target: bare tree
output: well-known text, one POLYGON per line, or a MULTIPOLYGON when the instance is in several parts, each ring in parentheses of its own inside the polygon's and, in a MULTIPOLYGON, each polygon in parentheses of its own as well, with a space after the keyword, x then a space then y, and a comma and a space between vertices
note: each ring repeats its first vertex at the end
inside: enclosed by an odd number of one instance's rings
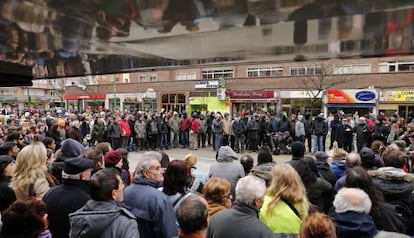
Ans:
POLYGON ((345 83, 348 83, 356 78, 354 76, 352 73, 348 73, 341 71, 341 69, 336 68, 331 64, 327 64, 323 61, 318 62, 308 63, 296 67, 292 67, 289 73, 298 80, 300 81, 303 86, 304 90, 306 90, 311 100, 312 109, 319 105, 323 105, 322 100, 328 89, 337 87, 345 83))
POLYGON ((56 92, 58 97, 59 97, 61 104, 62 107, 64 104, 64 97, 66 85, 67 80, 65 79, 67 78, 60 78, 58 79, 53 79, 47 80, 49 86, 56 92))
POLYGON ((86 94, 90 96, 91 99, 93 99, 93 102, 96 103, 96 96, 99 94, 106 94, 109 89, 109 87, 114 85, 118 81, 114 80, 106 80, 106 78, 93 76, 84 76, 86 77, 82 77, 79 79, 79 83, 77 86, 83 90, 86 94))

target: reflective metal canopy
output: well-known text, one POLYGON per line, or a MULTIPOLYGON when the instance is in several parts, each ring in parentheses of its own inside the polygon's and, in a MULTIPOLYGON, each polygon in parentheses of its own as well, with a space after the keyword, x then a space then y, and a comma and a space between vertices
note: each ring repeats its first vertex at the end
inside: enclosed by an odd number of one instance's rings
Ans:
POLYGON ((148 68, 158 67, 253 62, 269 62, 334 58, 365 57, 413 53, 414 43, 413 35, 414 27, 414 2, 409 0, 201 0, 0 0, 0 61, 7 61, 33 67, 34 78, 49 78, 133 71, 148 68))

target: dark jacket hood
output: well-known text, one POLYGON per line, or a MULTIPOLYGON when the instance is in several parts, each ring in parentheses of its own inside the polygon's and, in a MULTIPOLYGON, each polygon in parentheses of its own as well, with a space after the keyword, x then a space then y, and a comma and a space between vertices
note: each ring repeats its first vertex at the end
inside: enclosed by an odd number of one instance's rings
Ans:
POLYGON ((372 217, 367 214, 364 214, 351 211, 342 213, 338 213, 334 212, 330 214, 332 218, 336 225, 337 232, 338 238, 349 238, 347 237, 356 238, 370 238, 375 236, 378 232, 372 217))

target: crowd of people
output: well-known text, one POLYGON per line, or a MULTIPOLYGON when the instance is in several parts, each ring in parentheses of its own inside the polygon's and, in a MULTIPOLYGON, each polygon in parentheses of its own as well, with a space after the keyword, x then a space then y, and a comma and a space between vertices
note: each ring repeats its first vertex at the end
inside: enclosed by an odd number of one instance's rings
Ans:
POLYGON ((330 122, 320 114, 313 118, 308 114, 288 117, 283 113, 279 119, 271 114, 236 115, 232 119, 228 113, 206 113, 212 122, 209 126, 203 113, 193 112, 190 120, 185 113, 162 112, 153 114, 140 112, 126 113, 67 114, 63 116, 48 114, 1 115, 0 168, 0 204, 1 224, 0 237, 193 237, 375 237, 409 237, 414 235, 414 152, 414 123, 405 124, 401 117, 359 117, 337 113, 330 122), (272 147, 268 143, 271 133, 286 132, 295 135, 291 147, 292 159, 285 163, 275 163, 272 147), (205 175, 197 169, 197 148, 210 145, 216 152, 216 161, 205 175), (183 158, 170 160, 166 149, 180 146, 194 150, 183 158), (129 167, 128 153, 134 150, 145 150, 134 169, 129 167), (350 132, 357 142, 344 145, 344 134, 350 132), (329 130, 333 148, 325 152, 325 140, 329 130), (247 144, 249 150, 258 150, 257 159, 243 152, 247 144), (315 148, 310 140, 305 143, 309 124, 315 148), (257 129, 253 138, 249 127, 253 123, 257 129), (200 128, 207 130, 204 138, 200 128), (208 137, 208 126, 212 137, 208 137), (238 131, 240 124, 243 132, 238 131))

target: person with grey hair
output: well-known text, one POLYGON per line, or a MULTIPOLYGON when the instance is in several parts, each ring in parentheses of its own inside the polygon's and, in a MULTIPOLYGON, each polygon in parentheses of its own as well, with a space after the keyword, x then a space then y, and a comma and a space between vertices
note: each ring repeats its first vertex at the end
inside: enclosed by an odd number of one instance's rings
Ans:
MULTIPOLYGON (((358 153, 352 152, 353 153, 349 153, 346 157, 345 164, 346 169, 352 168, 357 166, 361 166, 361 164, 362 164, 360 155, 358 153)), ((346 178, 346 171, 343 176, 337 179, 333 192, 335 194, 344 186, 346 178)))
POLYGON ((164 171, 161 166, 156 154, 149 156, 148 154, 139 160, 135 170, 133 184, 127 187, 124 192, 124 203, 137 218, 141 237, 176 237, 178 228, 174 209, 172 204, 166 195, 158 189, 158 188, 164 180, 164 171))
POLYGON ((71 138, 81 143, 83 143, 83 137, 82 132, 80 128, 80 124, 78 120, 73 120, 75 121, 71 121, 69 124, 70 127, 67 134, 68 135, 67 138, 71 138))
POLYGON ((216 214, 212 219, 208 228, 206 237, 210 238, 223 237, 236 237, 240 238, 247 237, 245 238, 256 237, 274 237, 273 231, 258 219, 259 215, 259 209, 262 207, 266 190, 266 185, 264 180, 252 175, 247 175, 239 180, 236 187, 236 200, 232 208, 223 210, 216 214))
POLYGON ((349 237, 358 238, 372 237, 376 238, 385 237, 410 237, 403 234, 383 231, 378 231, 376 227, 373 219, 369 214, 372 204, 368 195, 362 190, 358 188, 342 188, 335 197, 334 204, 334 211, 330 215, 336 226, 337 238, 345 238, 349 237))

